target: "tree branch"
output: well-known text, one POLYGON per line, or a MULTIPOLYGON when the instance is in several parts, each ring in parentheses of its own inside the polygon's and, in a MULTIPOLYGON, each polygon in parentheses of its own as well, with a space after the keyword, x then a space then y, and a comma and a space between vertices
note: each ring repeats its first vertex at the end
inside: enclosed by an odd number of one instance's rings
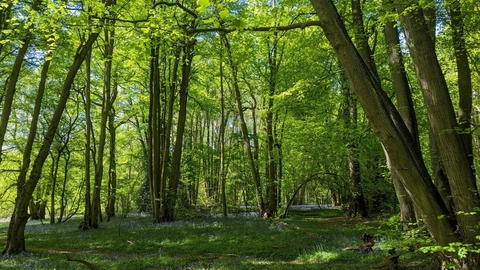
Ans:
POLYGON ((180 8, 195 18, 198 18, 198 15, 193 11, 189 9, 177 1, 173 3, 169 2, 162 1, 157 3, 152 7, 154 8, 160 5, 171 6, 176 6, 180 8))
MULTIPOLYGON (((308 21, 310 22, 297 23, 284 26, 275 26, 255 27, 245 28, 244 32, 245 31, 264 32, 272 31, 273 30, 280 31, 284 31, 296 29, 303 29, 307 27, 316 26, 320 26, 320 22, 318 21, 308 21)), ((211 32, 215 32, 228 33, 236 31, 240 31, 240 29, 232 28, 233 29, 223 28, 205 28, 201 29, 191 29, 186 32, 189 34, 202 33, 211 32)))

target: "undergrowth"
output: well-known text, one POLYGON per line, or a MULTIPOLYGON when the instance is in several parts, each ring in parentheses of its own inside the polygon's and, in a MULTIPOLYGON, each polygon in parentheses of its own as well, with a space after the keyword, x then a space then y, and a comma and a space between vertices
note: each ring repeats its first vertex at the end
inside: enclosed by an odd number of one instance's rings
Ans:
MULTIPOLYGON (((1 256, 0 261, 0 269, 88 269, 84 264, 67 260, 65 253, 72 258, 88 261, 100 269, 296 269, 367 269, 380 262, 387 255, 384 239, 396 237, 397 232, 388 230, 383 219, 370 219, 366 220, 345 218, 342 212, 335 210, 316 210, 312 211, 291 211, 289 218, 272 220, 248 217, 206 217, 164 224, 153 224, 150 217, 133 216, 125 218, 115 218, 111 221, 102 223, 100 229, 83 231, 77 230, 80 219, 73 219, 61 224, 49 224, 31 220, 26 227, 26 243, 28 252, 17 256, 1 256), (373 253, 363 253, 343 249, 349 246, 357 246, 361 243, 360 238, 364 232, 374 235, 377 240, 373 253)), ((2 222, 0 226, 0 243, 5 243, 8 223, 2 222)), ((414 259, 412 254, 406 253, 399 260, 411 261, 414 259)))

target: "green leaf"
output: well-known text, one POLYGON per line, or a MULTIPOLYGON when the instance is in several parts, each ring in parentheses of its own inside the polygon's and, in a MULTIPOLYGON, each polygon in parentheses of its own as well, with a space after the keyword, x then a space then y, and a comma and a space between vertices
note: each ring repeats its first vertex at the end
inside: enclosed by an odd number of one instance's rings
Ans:
POLYGON ((227 17, 229 15, 229 11, 226 9, 224 9, 220 11, 219 14, 220 18, 222 18, 222 19, 227 17))
POLYGON ((208 19, 201 21, 206 24, 210 24, 214 22, 214 19, 212 18, 208 19))
POLYGON ((202 5, 196 8, 196 10, 197 12, 202 13, 206 11, 208 7, 204 5, 202 5))

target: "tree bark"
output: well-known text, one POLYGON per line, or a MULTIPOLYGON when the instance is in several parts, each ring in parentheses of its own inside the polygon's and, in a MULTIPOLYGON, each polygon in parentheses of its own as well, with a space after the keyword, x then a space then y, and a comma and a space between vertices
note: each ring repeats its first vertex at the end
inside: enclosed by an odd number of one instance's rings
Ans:
POLYGON ((474 163, 471 128, 472 96, 472 84, 471 71, 468 58, 468 54, 465 42, 463 17, 459 0, 451 0, 447 2, 447 9, 448 7, 451 22, 452 32, 452 45, 454 50, 457 68, 457 80, 459 96, 459 104, 458 119, 460 131, 459 131, 463 139, 471 168, 474 168, 474 163))

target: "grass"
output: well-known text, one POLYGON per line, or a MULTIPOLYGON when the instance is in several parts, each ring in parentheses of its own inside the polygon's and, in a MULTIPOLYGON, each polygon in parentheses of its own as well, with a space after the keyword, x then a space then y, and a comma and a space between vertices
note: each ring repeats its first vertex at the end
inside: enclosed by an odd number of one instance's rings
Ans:
MULTIPOLYGON (((348 246, 359 246, 362 233, 367 232, 376 236, 382 220, 377 219, 369 220, 347 219, 339 210, 313 210, 309 211, 290 211, 290 218, 270 220, 240 217, 234 218, 198 218, 188 221, 160 224, 152 224, 150 217, 115 218, 110 222, 102 223, 98 230, 78 231, 77 226, 81 221, 73 219, 61 224, 43 224, 38 221, 30 221, 26 228, 27 253, 16 256, 0 256, 0 269, 89 269, 84 265, 77 262, 67 261, 66 252, 72 258, 84 260, 93 264, 99 269, 137 270, 142 269, 343 269, 367 269, 380 262, 387 253, 380 249, 368 254, 342 249, 348 246)), ((7 222, 0 224, 0 243, 4 244, 6 239, 7 222)), ((402 256, 408 260, 412 260, 411 256, 402 256)))

